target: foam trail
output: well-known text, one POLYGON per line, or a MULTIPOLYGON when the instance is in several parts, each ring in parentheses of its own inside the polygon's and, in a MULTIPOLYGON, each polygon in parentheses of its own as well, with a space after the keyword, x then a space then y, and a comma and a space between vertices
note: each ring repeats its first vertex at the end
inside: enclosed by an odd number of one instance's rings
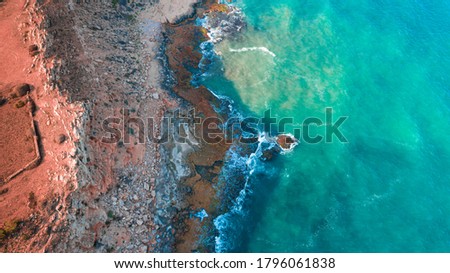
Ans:
MULTIPOLYGON (((228 152, 233 154, 228 161, 228 166, 243 166, 244 170, 240 169, 245 175, 245 183, 242 189, 239 193, 230 209, 225 213, 212 220, 219 234, 215 238, 215 253, 222 253, 232 251, 235 247, 235 242, 236 238, 232 235, 237 235, 240 229, 239 225, 232 227, 236 220, 241 221, 247 217, 248 211, 244 209, 244 203, 246 202, 248 194, 252 194, 253 193, 250 179, 252 175, 258 169, 260 161, 260 157, 263 151, 263 144, 271 143, 275 145, 266 135, 265 133, 260 133, 258 137, 258 146, 254 152, 247 156, 239 156, 231 150, 228 152)), ((265 167, 263 171, 267 171, 265 167)))
POLYGON ((237 49, 229 48, 229 51, 232 52, 241 52, 256 51, 260 51, 267 54, 271 55, 272 57, 276 57, 276 54, 269 50, 268 48, 264 47, 244 47, 240 49, 237 49))

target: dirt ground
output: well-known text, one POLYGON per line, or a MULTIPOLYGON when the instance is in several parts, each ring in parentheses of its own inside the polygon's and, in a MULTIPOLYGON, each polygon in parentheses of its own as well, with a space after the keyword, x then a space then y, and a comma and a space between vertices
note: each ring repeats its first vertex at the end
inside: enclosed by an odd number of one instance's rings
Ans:
MULTIPOLYGON (((14 249, 9 249, 0 242, 0 251, 29 252, 42 250, 52 237, 51 230, 62 219, 64 208, 68 194, 74 189, 75 181, 75 161, 70 155, 74 149, 74 142, 77 138, 74 121, 79 117, 81 109, 77 105, 68 103, 66 98, 57 92, 52 92, 48 85, 48 68, 52 58, 44 60, 41 49, 42 39, 39 35, 37 30, 43 18, 31 13, 30 4, 27 0, 6 0, 0 6, 0 96, 9 97, 12 87, 25 82, 33 87, 29 96, 36 104, 36 110, 33 119, 40 136, 40 140, 42 159, 37 167, 24 171, 7 183, 0 185, 0 234, 0 239, 10 236, 4 233, 6 225, 9 232, 21 231, 22 236, 12 238, 18 247, 14 249), (54 142, 61 135, 66 135, 67 141, 62 142, 54 142), (31 55, 29 50, 32 45, 34 50, 31 55)), ((14 99, 5 105, 1 106, 1 130, 0 134, 1 144, 1 156, 0 167, 8 173, 15 169, 20 169, 33 155, 30 136, 31 118, 27 112, 28 106, 16 107, 19 99, 14 99)), ((25 101, 25 97, 21 97, 21 101, 25 101)))
MULTIPOLYGON (((196 42, 202 34, 199 27, 194 26, 191 16, 193 0, 168 0, 155 3, 149 11, 137 18, 125 8, 115 7, 109 2, 95 1, 85 4, 73 4, 77 1, 5 0, 0 6, 0 90, 7 90, 22 82, 33 86, 30 96, 37 106, 33 118, 40 141, 41 160, 38 167, 23 172, 7 183, 0 186, 0 252, 155 252, 156 235, 165 231, 154 220, 156 205, 162 194, 155 191, 155 180, 160 178, 160 148, 157 142, 138 144, 133 137, 129 144, 117 143, 110 144, 102 142, 103 122, 106 117, 121 116, 124 107, 130 109, 134 116, 155 117, 157 125, 165 111, 185 102, 196 106, 197 110, 205 116, 216 116, 212 105, 220 102, 205 88, 194 89, 189 83, 192 75, 188 68, 196 66, 201 58, 196 42), (159 76, 162 72, 160 51, 161 41, 167 38, 167 64, 177 77, 173 95, 162 88, 159 76), (142 38, 140 28, 146 29, 148 33, 142 38), (182 23, 174 22, 186 16, 182 23), (63 134, 65 141, 57 141, 63 134)), ((22 155, 28 151, 27 136, 19 133, 30 120, 18 114, 14 117, 15 123, 2 125, 0 138, 5 137, 5 150, 0 150, 0 168, 18 169, 28 159, 22 155), (15 147, 17 153, 4 154, 15 147)), ((210 181, 195 172, 183 185, 192 188, 193 192, 188 201, 194 211, 204 207, 209 214, 214 211, 214 190, 210 181)), ((206 146, 189 157, 189 166, 213 166, 211 175, 217 177, 227 145, 206 146)), ((178 239, 176 250, 180 252, 196 251, 200 225, 198 220, 188 219, 183 225, 186 231, 175 235, 178 239)), ((6 105, 5 120, 11 119, 15 104, 6 105)), ((209 5, 216 2, 208 0, 209 5)))
POLYGON ((20 98, 13 100, 0 107, 0 120, 2 121, 0 124, 0 154, 2 155, 0 158, 0 183, 33 161, 38 156, 34 143, 34 136, 32 128, 32 119, 30 115, 28 107, 25 104, 25 98, 20 98))

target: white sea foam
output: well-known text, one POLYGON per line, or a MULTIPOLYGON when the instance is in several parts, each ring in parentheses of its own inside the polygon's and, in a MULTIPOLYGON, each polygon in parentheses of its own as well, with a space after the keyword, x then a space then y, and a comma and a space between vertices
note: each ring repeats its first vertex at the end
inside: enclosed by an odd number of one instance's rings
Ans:
MULTIPOLYGON (((247 195, 252 193, 250 182, 250 177, 260 168, 264 168, 260 163, 259 159, 263 151, 263 143, 271 143, 271 145, 277 145, 274 140, 262 132, 258 135, 258 146, 253 154, 243 156, 235 152, 231 148, 228 152, 230 157, 227 164, 231 166, 235 165, 237 169, 244 168, 241 170, 245 176, 245 182, 243 187, 234 201, 232 206, 229 211, 215 218, 213 222, 219 234, 215 238, 215 252, 228 252, 234 248, 233 232, 236 227, 233 224, 234 218, 245 218, 247 213, 244 208, 245 201, 247 200, 247 195)), ((216 54, 221 55, 213 45, 223 40, 224 35, 221 23, 218 27, 212 27, 209 21, 210 17, 206 16, 202 19, 197 19, 197 25, 201 25, 208 30, 208 34, 209 40, 201 45, 202 53, 204 57, 211 52, 207 47, 208 43, 212 43, 212 52, 216 54)), ((233 107, 234 103, 232 99, 226 96, 218 94, 209 89, 209 91, 215 96, 221 100, 228 102, 228 106, 229 114, 234 117, 243 118, 241 113, 233 107)), ((258 51, 275 58, 276 54, 265 47, 244 47, 239 49, 230 48, 229 51, 238 53, 243 52, 258 51)), ((240 14, 240 10, 234 6, 232 12, 240 14)), ((219 1, 221 2, 228 3, 227 1, 219 1)), ((239 27, 236 31, 240 31, 239 27)))
POLYGON ((258 136, 258 146, 254 152, 248 156, 240 156, 231 149, 229 151, 231 153, 231 159, 227 164, 240 164, 244 163, 246 167, 246 173, 244 186, 234 201, 233 205, 228 212, 219 216, 213 221, 215 226, 219 233, 219 235, 215 237, 215 252, 219 253, 228 252, 234 248, 234 238, 229 237, 229 230, 233 231, 232 224, 232 219, 238 217, 244 219, 248 212, 244 210, 244 204, 247 198, 247 195, 252 193, 250 182, 250 178, 251 176, 259 166, 259 159, 263 149, 263 143, 274 143, 272 138, 268 137, 265 133, 261 132, 258 136))
POLYGON ((229 48, 229 51, 232 52, 238 52, 236 53, 244 52, 255 51, 259 51, 269 55, 275 58, 276 56, 277 55, 268 49, 269 48, 263 47, 242 47, 244 48, 237 49, 229 48))
POLYGON ((201 221, 201 223, 204 219, 205 218, 209 217, 209 216, 206 211, 207 210, 203 209, 201 210, 193 215, 195 216, 193 217, 196 217, 200 219, 201 221))

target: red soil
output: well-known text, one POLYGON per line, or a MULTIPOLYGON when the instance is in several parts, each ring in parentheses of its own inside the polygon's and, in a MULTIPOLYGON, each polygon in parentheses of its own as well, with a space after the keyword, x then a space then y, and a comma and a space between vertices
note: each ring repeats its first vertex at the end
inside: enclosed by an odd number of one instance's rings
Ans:
MULTIPOLYGON (((18 222, 17 228, 24 236, 17 236, 10 239, 17 241, 14 248, 8 248, 0 242, 0 252, 7 251, 21 252, 40 251, 45 247, 51 237, 52 226, 59 222, 62 216, 61 212, 68 194, 74 186, 73 173, 73 161, 68 155, 73 146, 67 142, 61 144, 53 142, 60 133, 70 136, 70 124, 77 114, 74 109, 67 111, 71 106, 56 92, 51 93, 43 87, 47 80, 47 76, 42 70, 42 55, 39 50, 30 55, 29 48, 38 42, 37 27, 42 19, 38 16, 30 16, 29 8, 33 3, 26 4, 25 0, 8 0, 0 6, 0 96, 8 97, 12 87, 20 83, 27 83, 34 86, 30 96, 36 102, 37 108, 34 120, 41 136, 41 141, 43 158, 39 166, 20 174, 6 184, 0 184, 0 229, 5 223, 18 222)), ((35 151, 30 152, 29 133, 31 121, 27 111, 27 105, 17 110, 13 104, 1 106, 1 129, 0 136, 2 140, 0 168, 8 170, 20 169, 35 151)))
POLYGON ((23 101, 26 99, 22 98, 20 99, 12 100, 7 104, 0 107, 0 151, 2 155, 0 158, 0 183, 30 163, 36 158, 37 154, 34 143, 34 135, 31 128, 32 124, 32 120, 29 114, 29 111, 26 105, 18 109, 15 105, 23 105, 18 103, 23 101))

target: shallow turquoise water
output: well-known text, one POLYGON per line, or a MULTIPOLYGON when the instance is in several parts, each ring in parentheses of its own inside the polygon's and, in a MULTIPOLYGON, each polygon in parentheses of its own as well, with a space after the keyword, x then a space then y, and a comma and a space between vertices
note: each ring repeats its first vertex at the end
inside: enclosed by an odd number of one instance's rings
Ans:
POLYGON ((313 144, 301 143, 293 152, 268 163, 260 162, 259 171, 254 172, 249 179, 243 214, 229 214, 218 238, 224 244, 218 251, 269 252, 450 252, 450 146, 448 135, 450 131, 450 4, 445 1, 426 1, 398 0, 387 1, 259 0, 241 0, 236 3, 245 14, 249 27, 238 40, 226 40, 215 47, 222 57, 223 73, 211 73, 204 83, 216 93, 230 97, 236 102, 236 107, 246 114, 260 115, 269 108, 277 117, 293 117, 298 123, 311 116, 324 118, 326 107, 333 107, 335 116, 349 116, 342 129, 349 143, 338 142, 313 144))

